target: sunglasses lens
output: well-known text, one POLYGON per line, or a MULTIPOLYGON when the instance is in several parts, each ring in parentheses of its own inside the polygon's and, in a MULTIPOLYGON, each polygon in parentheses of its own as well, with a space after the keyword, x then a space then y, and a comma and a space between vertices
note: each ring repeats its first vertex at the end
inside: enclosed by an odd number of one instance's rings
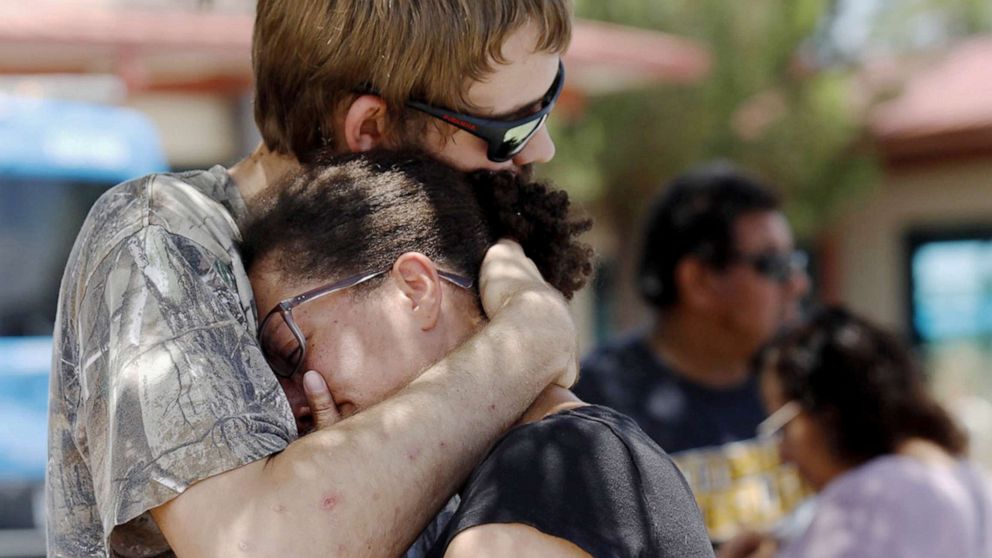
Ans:
POLYGON ((791 274, 791 269, 788 257, 780 255, 767 255, 754 259, 754 267, 756 271, 772 280, 782 282, 788 279, 791 274))
POLYGON ((806 254, 800 251, 787 254, 769 254, 760 256, 752 260, 752 265, 757 272, 775 281, 784 283, 790 280, 795 274, 804 273, 807 266, 807 259, 806 254))
POLYGON ((270 315, 263 325, 259 336, 262 350, 267 362, 276 375, 286 378, 290 377, 298 368, 302 360, 303 350, 297 337, 286 322, 281 311, 270 315))
POLYGON ((504 133, 502 141, 498 144, 490 146, 490 158, 495 162, 500 162, 505 161, 517 154, 525 147, 527 143, 541 127, 545 122, 547 118, 547 113, 538 118, 515 127, 508 130, 504 133))

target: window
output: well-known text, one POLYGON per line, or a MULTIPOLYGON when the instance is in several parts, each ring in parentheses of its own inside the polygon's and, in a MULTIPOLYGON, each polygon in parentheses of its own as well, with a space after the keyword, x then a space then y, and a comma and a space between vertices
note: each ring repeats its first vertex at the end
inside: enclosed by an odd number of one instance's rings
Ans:
POLYGON ((972 455, 987 465, 992 465, 992 225, 967 229, 915 231, 908 236, 908 312, 910 329, 926 365, 935 393, 970 431, 972 440, 972 455))
POLYGON ((926 343, 965 339, 992 340, 992 229, 985 232, 910 235, 910 303, 911 326, 915 340, 926 343))

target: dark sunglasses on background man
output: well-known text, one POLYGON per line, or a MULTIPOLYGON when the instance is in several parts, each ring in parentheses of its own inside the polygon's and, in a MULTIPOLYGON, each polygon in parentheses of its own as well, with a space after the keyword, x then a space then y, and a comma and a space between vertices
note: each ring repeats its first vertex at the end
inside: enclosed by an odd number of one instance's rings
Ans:
POLYGON ((556 79, 540 102, 541 106, 539 110, 522 118, 511 120, 500 120, 468 115, 413 100, 407 101, 407 106, 440 119, 486 141, 488 146, 487 153, 488 159, 494 162, 505 162, 521 152, 529 141, 545 123, 564 87, 565 74, 563 65, 560 61, 556 79))
POLYGON ((799 249, 789 252, 769 252, 753 254, 738 254, 731 257, 730 264, 742 264, 750 267, 759 274, 773 281, 780 283, 785 283, 789 281, 797 274, 806 272, 808 261, 808 255, 799 249))

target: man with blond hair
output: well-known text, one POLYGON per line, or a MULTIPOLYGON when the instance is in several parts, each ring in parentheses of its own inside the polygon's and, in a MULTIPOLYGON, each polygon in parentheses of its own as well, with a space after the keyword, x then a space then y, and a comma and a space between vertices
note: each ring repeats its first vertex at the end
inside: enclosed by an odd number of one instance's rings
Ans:
POLYGON ((554 146, 544 125, 564 80, 560 59, 572 32, 568 0, 518 0, 393 2, 386 0, 259 0, 253 47, 257 122, 265 143, 233 168, 143 177, 113 188, 96 203, 77 240, 61 286, 51 385, 47 490, 49 556, 325 556, 389 556, 402 554, 495 440, 549 383, 570 384, 574 378, 575 331, 563 298, 543 282, 532 264, 512 242, 495 246, 484 261, 479 289, 491 323, 389 400, 338 423, 335 403, 318 373, 299 369, 303 355, 289 356, 298 366, 281 390, 258 347, 256 307, 238 247, 247 203, 320 151, 354 152, 417 146, 462 169, 509 170, 522 173, 554 156, 554 146))

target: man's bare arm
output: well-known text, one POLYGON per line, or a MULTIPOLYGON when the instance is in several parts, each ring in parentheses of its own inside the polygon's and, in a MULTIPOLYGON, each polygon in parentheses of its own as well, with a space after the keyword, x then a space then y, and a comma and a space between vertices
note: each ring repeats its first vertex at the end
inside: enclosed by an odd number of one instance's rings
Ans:
POLYGON ((503 430, 513 423, 540 391, 551 382, 569 383, 574 372, 575 330, 562 296, 546 285, 516 245, 501 245, 487 255, 482 288, 485 308, 493 313, 490 325, 389 400, 295 442, 279 455, 201 481, 173 500, 151 512, 178 556, 328 556, 388 556, 401 554, 503 430))
POLYGON ((456 535, 449 545, 445 553, 445 558, 501 558, 509 556, 516 558, 591 558, 591 555, 570 541, 546 534, 530 526, 517 523, 508 524, 484 524, 467 529, 456 535))

